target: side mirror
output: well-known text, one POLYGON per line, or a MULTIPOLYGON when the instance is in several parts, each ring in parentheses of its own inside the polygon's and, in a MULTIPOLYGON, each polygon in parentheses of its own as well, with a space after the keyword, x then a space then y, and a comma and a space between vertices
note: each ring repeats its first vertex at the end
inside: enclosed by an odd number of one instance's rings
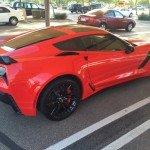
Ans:
POLYGON ((126 55, 127 54, 134 52, 134 47, 132 45, 128 45, 126 50, 125 51, 126 55))

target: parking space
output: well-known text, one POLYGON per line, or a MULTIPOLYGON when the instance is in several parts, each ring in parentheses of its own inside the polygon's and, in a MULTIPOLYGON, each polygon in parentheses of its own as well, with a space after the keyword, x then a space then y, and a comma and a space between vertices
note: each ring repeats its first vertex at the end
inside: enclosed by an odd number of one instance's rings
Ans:
MULTIPOLYGON (((7 105, 0 102, 0 149, 5 150, 9 149, 16 150, 41 150, 45 149, 50 150, 54 149, 58 150, 62 147, 54 148, 53 146, 58 143, 67 138, 70 138, 71 136, 88 128, 86 132, 90 132, 88 127, 90 127, 94 124, 99 122, 101 126, 103 120, 108 119, 108 123, 106 123, 100 128, 88 134, 84 137, 80 139, 80 138, 71 143, 72 138, 69 140, 71 144, 64 147, 67 150, 100 150, 100 149, 109 147, 110 150, 118 149, 108 145, 119 139, 131 131, 132 131, 150 119, 150 95, 149 91, 150 83, 150 77, 139 79, 103 90, 80 103, 79 107, 73 115, 66 119, 62 121, 56 122, 47 120, 40 112, 36 117, 32 117, 22 116, 14 113, 10 106, 7 105), (109 117, 121 111, 128 113, 121 116, 117 119, 110 121, 109 117), (134 110, 130 112, 128 108, 131 106, 133 106, 134 110), (136 103, 140 104, 137 109, 135 105, 136 103), (147 99, 146 104, 145 99, 147 99)), ((0 28, 1 36, 0 34, 0 39, 3 39, 7 37, 25 32, 31 29, 35 29, 46 26, 43 21, 41 22, 31 22, 21 23, 15 27, 11 26, 7 26, 1 25, 0 28)), ((145 40, 150 40, 150 36, 149 22, 143 22, 137 21, 137 25, 135 29, 131 32, 127 32, 123 30, 110 31, 119 36, 135 38, 141 38, 145 40)), ((120 149, 123 150, 133 150, 135 149, 144 150, 142 149, 149 150, 150 144, 148 139, 150 134, 149 129, 140 134, 132 140, 124 144, 120 149)), ((52 26, 62 24, 75 23, 70 21, 66 22, 58 22, 52 21, 51 24, 52 26)))

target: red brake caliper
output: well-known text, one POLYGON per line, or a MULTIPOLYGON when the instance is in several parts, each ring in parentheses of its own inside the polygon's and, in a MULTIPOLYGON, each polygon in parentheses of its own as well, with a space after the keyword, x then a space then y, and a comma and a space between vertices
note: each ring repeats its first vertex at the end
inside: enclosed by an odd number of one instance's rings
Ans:
POLYGON ((68 88, 67 90, 68 100, 67 98, 67 103, 70 104, 71 102, 71 94, 72 92, 70 88, 68 88))

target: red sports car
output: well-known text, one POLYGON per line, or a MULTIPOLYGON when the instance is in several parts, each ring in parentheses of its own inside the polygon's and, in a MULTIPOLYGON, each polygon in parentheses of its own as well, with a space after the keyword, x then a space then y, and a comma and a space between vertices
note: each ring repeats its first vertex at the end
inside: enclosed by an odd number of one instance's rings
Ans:
POLYGON ((67 117, 75 111, 80 101, 102 89, 127 81, 137 78, 148 76, 150 76, 150 43, 139 40, 123 40, 104 30, 93 27, 78 25, 66 25, 62 26, 50 27, 29 32, 1 41, 0 48, 0 100, 10 104, 16 112, 26 115, 35 116, 37 108, 48 118, 54 120, 61 120, 67 117))
POLYGON ((125 29, 127 31, 132 31, 132 30, 135 26, 136 24, 134 20, 132 19, 126 18, 123 14, 116 10, 99 9, 95 9, 85 14, 80 15, 78 18, 78 24, 81 24, 91 26, 99 27, 103 29, 125 29))

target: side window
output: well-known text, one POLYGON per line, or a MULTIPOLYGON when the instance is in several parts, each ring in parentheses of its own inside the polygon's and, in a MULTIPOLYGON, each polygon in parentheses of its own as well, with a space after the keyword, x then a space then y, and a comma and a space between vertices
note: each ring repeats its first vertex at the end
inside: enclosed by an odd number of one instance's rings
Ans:
POLYGON ((0 7, 0 13, 6 13, 11 12, 6 8, 0 7))
POLYGON ((107 11, 105 14, 105 16, 111 17, 115 17, 114 12, 112 11, 107 11))
POLYGON ((37 9, 39 7, 35 4, 31 4, 32 6, 32 8, 37 9))
POLYGON ((127 47, 126 43, 125 43, 116 37, 110 34, 106 34, 108 35, 95 35, 85 36, 81 38, 86 46, 86 49, 90 51, 110 51, 125 50, 127 47))
POLYGON ((74 51, 84 51, 85 49, 85 48, 80 38, 75 38, 68 40, 64 41, 54 44, 54 46, 61 50, 74 51))
POLYGON ((23 3, 16 2, 16 4, 15 8, 24 8, 24 7, 23 3))
POLYGON ((27 2, 25 8, 31 8, 31 5, 28 3, 27 2))
POLYGON ((117 18, 123 18, 123 16, 120 12, 116 11, 114 11, 116 19, 117 18))
POLYGON ((0 6, 0 13, 3 13, 3 10, 0 6))

